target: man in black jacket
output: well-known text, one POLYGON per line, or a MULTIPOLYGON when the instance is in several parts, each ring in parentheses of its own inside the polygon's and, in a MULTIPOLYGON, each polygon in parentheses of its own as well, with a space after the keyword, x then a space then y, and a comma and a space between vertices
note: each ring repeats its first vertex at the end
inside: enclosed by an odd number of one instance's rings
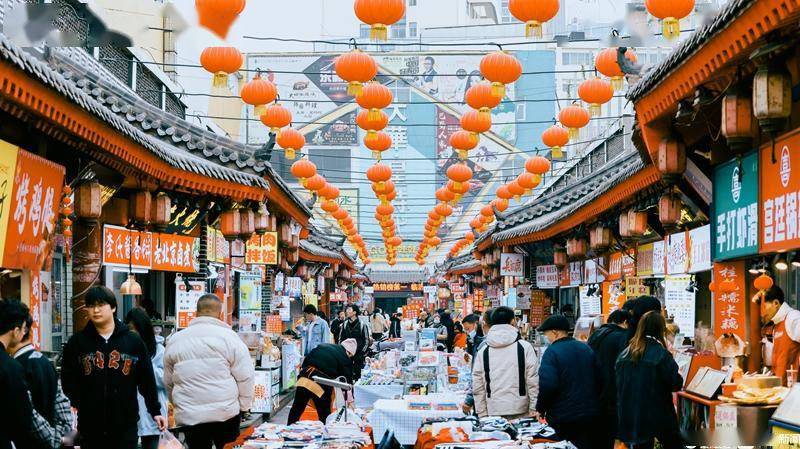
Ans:
POLYGON ((354 339, 357 343, 357 350, 352 358, 354 375, 354 380, 358 380, 361 375, 361 371, 364 366, 370 338, 370 334, 368 326, 359 320, 359 309, 357 305, 348 305, 345 310, 347 319, 340 329, 339 342, 343 342, 348 339, 354 339))
POLYGON ((476 314, 469 314, 462 320, 462 324, 467 335, 467 347, 466 349, 467 353, 474 357, 477 349, 484 340, 484 336, 482 328, 480 324, 480 316, 476 314))
POLYGON ((136 448, 138 440, 137 432, 138 410, 137 391, 143 396, 148 411, 161 431, 166 428, 166 418, 161 415, 152 364, 144 343, 138 335, 129 331, 126 325, 115 319, 114 314, 117 307, 116 299, 112 291, 102 286, 94 286, 86 293, 86 304, 91 322, 81 331, 72 336, 63 351, 62 384, 64 391, 78 411, 78 429, 82 439, 80 447, 88 449, 136 448))
POLYGON ((600 372, 602 381, 600 397, 599 398, 603 423, 598 429, 602 429, 605 433, 599 447, 610 449, 614 447, 614 440, 617 436, 616 377, 615 367, 617 359, 628 344, 628 338, 627 321, 630 315, 621 310, 616 310, 609 315, 607 322, 591 335, 587 344, 594 350, 595 356, 600 367, 600 372))
POLYGON ((333 388, 329 386, 321 385, 313 380, 314 376, 335 380, 342 376, 348 384, 353 382, 353 364, 351 360, 356 350, 357 344, 354 339, 343 340, 340 345, 324 343, 317 346, 304 359, 298 381, 293 404, 289 414, 287 424, 290 425, 298 422, 309 401, 313 401, 319 420, 324 423, 331 411, 333 388))
POLYGON ((0 449, 10 449, 13 445, 18 449, 23 449, 39 447, 33 437, 33 428, 32 405, 28 394, 28 390, 23 369, 20 364, 9 356, 6 351, 6 347, 17 341, 21 340, 25 332, 25 321, 28 315, 28 310, 26 306, 15 300, 0 300, 0 403, 2 407, 0 414, 0 449))
POLYGON ((330 325, 330 330, 333 335, 335 343, 340 343, 339 337, 341 328, 346 319, 344 310, 339 310, 335 318, 331 320, 330 325))

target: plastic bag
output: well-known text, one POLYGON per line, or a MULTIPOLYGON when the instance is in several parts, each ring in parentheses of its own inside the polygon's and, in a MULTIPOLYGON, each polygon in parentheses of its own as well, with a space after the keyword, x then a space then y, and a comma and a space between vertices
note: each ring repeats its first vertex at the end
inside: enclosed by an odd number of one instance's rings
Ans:
POLYGON ((184 449, 183 445, 170 431, 165 431, 160 434, 158 448, 161 449, 184 449))
POLYGON ((341 408, 335 413, 329 415, 326 420, 326 425, 341 424, 352 424, 362 428, 366 425, 363 420, 351 410, 346 410, 346 408, 341 408))

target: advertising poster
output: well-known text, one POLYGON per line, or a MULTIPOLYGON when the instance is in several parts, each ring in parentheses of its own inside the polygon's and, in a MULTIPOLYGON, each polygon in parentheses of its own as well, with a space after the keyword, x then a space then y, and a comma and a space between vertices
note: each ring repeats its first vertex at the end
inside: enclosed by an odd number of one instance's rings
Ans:
POLYGON ((746 155, 739 160, 735 159, 718 166, 714 169, 713 190, 713 209, 717 219, 712 219, 714 242, 714 260, 724 260, 758 253, 759 216, 758 212, 759 188, 759 177, 758 172, 759 164, 758 151, 746 155))
POLYGON ((620 309, 627 300, 625 289, 622 281, 616 280, 618 281, 613 281, 603 282, 601 286, 602 292, 602 298, 603 302, 602 313, 607 316, 613 312, 620 309))
POLYGON ((189 285, 191 289, 187 290, 185 283, 181 280, 175 283, 176 289, 176 307, 177 321, 176 328, 181 329, 186 328, 196 315, 197 307, 197 302, 202 295, 205 294, 205 283, 201 281, 190 281, 189 285))
POLYGON ((238 290, 239 294, 239 310, 261 310, 262 294, 261 296, 260 274, 242 273, 239 277, 239 286, 238 290))
POLYGON ((516 290, 517 290, 517 308, 521 310, 529 310, 531 307, 531 285, 519 285, 516 290))
POLYGON ((692 278, 689 276, 667 276, 665 279, 665 306, 668 316, 673 316, 674 320, 683 335, 693 338, 695 327, 695 291, 686 291, 692 278))
POLYGON ((254 378, 254 392, 252 405, 250 411, 254 413, 271 413, 272 411, 271 391, 272 381, 271 376, 272 370, 256 370, 254 378))
POLYGON ((710 225, 706 225, 701 227, 693 229, 688 232, 688 241, 687 245, 689 250, 689 273, 696 273, 711 270, 711 244, 710 225))
POLYGON ((353 111, 335 119, 330 123, 317 128, 305 135, 308 144, 316 146, 355 146, 359 144, 358 137, 359 128, 356 125, 356 120, 357 112, 353 111))

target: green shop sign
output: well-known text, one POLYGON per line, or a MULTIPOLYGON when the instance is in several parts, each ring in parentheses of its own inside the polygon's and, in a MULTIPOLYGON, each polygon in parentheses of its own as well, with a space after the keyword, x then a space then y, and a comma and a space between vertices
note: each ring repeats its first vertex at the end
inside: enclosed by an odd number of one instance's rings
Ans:
POLYGON ((759 222, 758 211, 758 152, 751 152, 739 159, 735 159, 719 166, 714 170, 713 193, 713 232, 714 260, 723 260, 756 254, 758 250, 759 222))

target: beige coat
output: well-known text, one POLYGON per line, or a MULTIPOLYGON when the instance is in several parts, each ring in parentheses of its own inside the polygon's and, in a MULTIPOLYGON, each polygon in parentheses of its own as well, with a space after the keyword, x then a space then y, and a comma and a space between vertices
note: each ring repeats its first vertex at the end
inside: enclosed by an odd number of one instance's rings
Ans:
POLYGON ((164 381, 170 401, 174 404, 176 425, 182 426, 225 421, 251 408, 254 392, 254 366, 247 347, 237 334, 225 323, 212 317, 199 317, 192 320, 189 326, 171 337, 167 343, 164 359, 164 381))
POLYGON ((539 361, 531 344, 526 341, 518 341, 518 330, 510 325, 494 325, 486 336, 486 345, 476 354, 473 366, 472 385, 476 411, 479 417, 494 416, 515 417, 535 411, 538 392, 538 373, 539 361), (525 377, 525 395, 519 395, 519 376, 517 348, 518 343, 524 349, 525 377), (489 352, 491 398, 487 394, 484 360, 487 350, 489 352))

